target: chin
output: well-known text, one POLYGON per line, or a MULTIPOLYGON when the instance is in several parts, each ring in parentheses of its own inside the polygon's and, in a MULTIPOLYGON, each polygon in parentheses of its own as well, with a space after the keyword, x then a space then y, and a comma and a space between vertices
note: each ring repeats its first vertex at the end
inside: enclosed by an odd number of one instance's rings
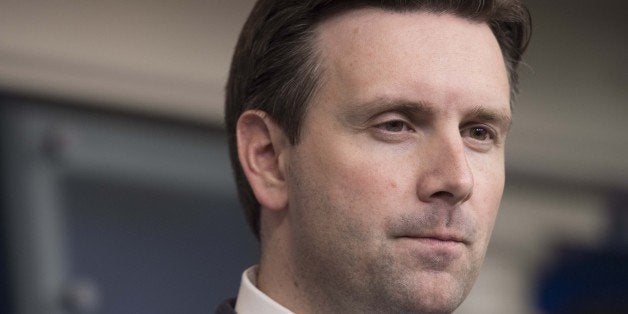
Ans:
POLYGON ((408 293, 412 296, 408 300, 407 308, 402 312, 423 313, 452 313, 462 302, 470 290, 470 285, 465 282, 461 282, 460 278, 455 279, 453 275, 445 272, 429 272, 417 277, 414 285, 415 289, 409 289, 415 291, 408 293))
POLYGON ((416 301, 401 308, 392 312, 401 313, 450 313, 454 312, 461 303, 463 298, 452 299, 440 297, 431 298, 427 297, 423 297, 419 300, 413 300, 416 301))

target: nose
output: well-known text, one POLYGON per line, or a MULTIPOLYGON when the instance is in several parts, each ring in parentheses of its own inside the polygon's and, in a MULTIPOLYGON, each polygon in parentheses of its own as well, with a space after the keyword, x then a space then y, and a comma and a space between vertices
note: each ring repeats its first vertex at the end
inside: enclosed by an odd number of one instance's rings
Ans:
POLYGON ((468 162, 466 149, 458 131, 455 135, 453 131, 451 135, 432 138, 428 146, 423 148, 425 153, 421 155, 420 166, 420 173, 417 184, 417 193, 420 200, 425 203, 444 202, 451 206, 455 206, 464 202, 470 198, 473 192, 474 182, 473 174, 468 162))

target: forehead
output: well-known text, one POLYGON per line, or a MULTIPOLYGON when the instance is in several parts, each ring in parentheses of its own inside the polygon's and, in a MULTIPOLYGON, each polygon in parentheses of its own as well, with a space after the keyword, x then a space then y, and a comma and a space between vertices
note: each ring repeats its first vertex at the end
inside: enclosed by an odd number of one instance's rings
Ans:
MULTIPOLYGON (((446 105, 457 99, 479 103, 502 103, 507 105, 509 101, 509 88, 506 69, 499 46, 489 27, 484 23, 475 22, 449 14, 438 14, 420 11, 408 12, 396 12, 373 8, 364 8, 339 14, 321 23, 317 28, 316 46, 319 51, 323 70, 323 85, 331 86, 337 90, 335 96, 369 97, 406 98, 424 97, 429 94, 440 99, 419 99, 446 105)), ((367 101, 370 99, 351 99, 351 101, 367 101)))

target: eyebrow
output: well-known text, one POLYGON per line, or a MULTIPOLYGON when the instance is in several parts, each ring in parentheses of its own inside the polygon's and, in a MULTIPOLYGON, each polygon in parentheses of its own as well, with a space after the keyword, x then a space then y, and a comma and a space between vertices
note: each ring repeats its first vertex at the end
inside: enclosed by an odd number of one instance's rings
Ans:
POLYGON ((467 118, 474 120, 478 120, 484 122, 488 122, 496 125, 501 128, 504 132, 508 132, 512 124, 512 119, 509 114, 494 110, 491 110, 481 106, 476 106, 478 107, 473 108, 467 118))

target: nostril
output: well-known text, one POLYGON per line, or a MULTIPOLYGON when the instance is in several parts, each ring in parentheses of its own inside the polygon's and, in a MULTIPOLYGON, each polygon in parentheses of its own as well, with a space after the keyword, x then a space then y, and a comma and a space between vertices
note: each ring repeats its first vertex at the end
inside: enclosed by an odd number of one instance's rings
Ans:
POLYGON ((449 198, 453 197, 453 194, 449 192, 445 191, 439 191, 432 194, 433 199, 434 198, 449 198))
POLYGON ((453 191, 441 190, 431 194, 430 197, 431 201, 439 200, 445 202, 449 204, 457 204, 466 202, 471 196, 471 191, 466 192, 462 190, 458 191, 453 191))

